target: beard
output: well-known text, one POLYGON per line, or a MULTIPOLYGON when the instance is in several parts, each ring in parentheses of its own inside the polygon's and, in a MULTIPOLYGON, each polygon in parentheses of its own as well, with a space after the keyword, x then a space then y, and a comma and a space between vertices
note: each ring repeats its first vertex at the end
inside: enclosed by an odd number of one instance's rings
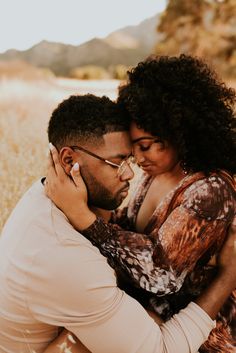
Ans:
POLYGON ((86 166, 83 166, 83 168, 81 168, 81 175, 86 185, 88 193, 88 205, 95 207, 100 208, 107 210, 113 210, 115 209, 122 203, 123 199, 120 194, 120 191, 115 194, 114 194, 108 189, 102 183, 98 181, 94 175, 92 175, 86 166))

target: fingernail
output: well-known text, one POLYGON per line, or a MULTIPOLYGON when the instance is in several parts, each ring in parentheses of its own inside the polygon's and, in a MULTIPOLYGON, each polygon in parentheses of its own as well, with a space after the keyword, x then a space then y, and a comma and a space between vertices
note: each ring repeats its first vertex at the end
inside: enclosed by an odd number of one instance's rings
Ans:
POLYGON ((50 151, 53 151, 54 147, 55 148, 51 142, 50 141, 49 146, 50 151))
POLYGON ((71 334, 68 334, 67 337, 70 342, 74 344, 76 344, 76 342, 71 334))
POLYGON ((77 171, 79 170, 79 166, 78 162, 76 162, 73 167, 74 170, 77 171))

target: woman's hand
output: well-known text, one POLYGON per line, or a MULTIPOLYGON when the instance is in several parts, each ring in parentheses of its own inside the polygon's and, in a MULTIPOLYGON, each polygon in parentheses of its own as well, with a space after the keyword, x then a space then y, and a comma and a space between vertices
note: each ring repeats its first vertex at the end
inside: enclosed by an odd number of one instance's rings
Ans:
POLYGON ((71 170, 71 177, 66 174, 60 163, 58 152, 54 146, 50 145, 50 155, 48 159, 47 176, 46 174, 45 190, 46 194, 67 217, 75 228, 79 230, 85 229, 95 221, 96 217, 89 209, 87 203, 87 188, 80 174, 78 163, 75 163, 71 170))
POLYGON ((234 220, 234 224, 230 226, 226 240, 217 259, 219 267, 219 273, 209 287, 205 290, 201 296, 196 299, 196 303, 213 319, 215 319, 218 312, 222 306, 225 302, 227 298, 236 287, 236 270, 235 272, 236 264, 236 225, 234 220))
POLYGON ((234 287, 236 287, 236 270, 235 272, 236 266, 236 217, 234 221, 230 226, 228 232, 227 238, 221 250, 217 260, 220 270, 225 276, 226 274, 228 278, 232 280, 232 283, 234 283, 234 287))
POLYGON ((61 333, 47 348, 44 352, 45 353, 60 353, 64 352, 77 353, 91 353, 73 334, 65 329, 61 332, 61 333))

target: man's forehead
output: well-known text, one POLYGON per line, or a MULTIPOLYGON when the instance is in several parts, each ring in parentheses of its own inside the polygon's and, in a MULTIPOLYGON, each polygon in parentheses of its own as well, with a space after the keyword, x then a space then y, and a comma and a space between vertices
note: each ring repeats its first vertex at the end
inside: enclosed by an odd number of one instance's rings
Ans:
POLYGON ((128 131, 121 131, 119 132, 110 132, 104 135, 103 134, 103 138, 105 145, 114 145, 115 142, 118 145, 122 146, 127 145, 128 147, 131 142, 130 137, 128 131))
POLYGON ((110 132, 104 135, 103 136, 104 143, 103 147, 106 151, 110 153, 120 155, 118 154, 126 155, 130 153, 131 151, 132 145, 131 147, 131 142, 128 131, 121 131, 119 132, 110 132))

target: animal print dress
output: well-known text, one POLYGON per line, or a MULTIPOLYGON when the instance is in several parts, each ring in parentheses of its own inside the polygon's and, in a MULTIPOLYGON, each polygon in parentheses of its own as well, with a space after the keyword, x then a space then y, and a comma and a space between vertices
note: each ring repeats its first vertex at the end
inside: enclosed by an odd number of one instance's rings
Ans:
MULTIPOLYGON (((218 253, 222 245, 229 226, 236 214, 236 198, 235 183, 228 173, 222 171, 205 176, 202 172, 188 175, 170 192, 156 209, 149 220, 143 234, 135 233, 135 225, 138 212, 153 179, 149 176, 144 175, 141 181, 129 203, 128 207, 115 213, 111 222, 106 224, 100 217, 87 229, 83 233, 107 257, 110 264, 116 271, 119 285, 146 307, 151 305, 164 321, 197 297, 215 276, 217 268, 207 264, 212 256, 218 253)), ((236 352, 236 289, 225 304, 218 315, 216 327, 210 335, 208 340, 200 349, 200 353, 231 353, 236 352)))

